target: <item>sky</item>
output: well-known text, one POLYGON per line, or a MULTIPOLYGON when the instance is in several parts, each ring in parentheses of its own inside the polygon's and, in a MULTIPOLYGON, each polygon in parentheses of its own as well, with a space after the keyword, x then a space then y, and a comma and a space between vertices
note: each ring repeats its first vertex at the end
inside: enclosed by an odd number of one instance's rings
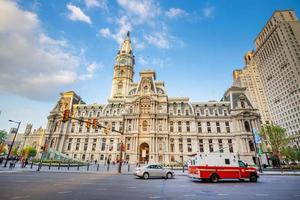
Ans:
POLYGON ((243 55, 248 51, 255 49, 253 41, 275 10, 294 9, 299 18, 300 4, 298 0, 182 0, 61 0, 0 0, 0 130, 4 129, 8 131, 17 125, 7 121, 10 119, 21 122, 21 132, 27 124, 32 123, 34 128, 46 127, 48 114, 55 105, 60 96, 61 92, 73 90, 87 103, 106 103, 110 94, 114 63, 116 54, 127 32, 130 31, 136 63, 135 68, 135 81, 139 80, 139 72, 144 69, 152 69, 156 71, 156 79, 164 81, 168 95, 172 97, 179 96, 189 97, 192 102, 200 102, 214 100, 220 100, 224 92, 232 85, 232 70, 244 67, 243 55))

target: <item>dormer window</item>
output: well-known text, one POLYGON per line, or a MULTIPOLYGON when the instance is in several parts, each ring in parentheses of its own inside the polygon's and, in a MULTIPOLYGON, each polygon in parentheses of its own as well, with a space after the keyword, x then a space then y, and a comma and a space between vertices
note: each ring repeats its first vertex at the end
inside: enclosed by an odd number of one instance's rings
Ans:
POLYGON ((241 101, 241 107, 244 108, 245 108, 245 102, 243 101, 241 101))

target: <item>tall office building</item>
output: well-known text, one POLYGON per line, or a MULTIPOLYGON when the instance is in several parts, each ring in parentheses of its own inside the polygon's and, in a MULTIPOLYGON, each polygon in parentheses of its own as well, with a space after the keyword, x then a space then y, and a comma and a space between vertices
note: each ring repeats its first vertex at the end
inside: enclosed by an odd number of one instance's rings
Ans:
POLYGON ((261 79, 262 84, 266 94, 267 102, 269 106, 273 122, 286 129, 287 135, 294 137, 292 144, 298 146, 299 146, 299 136, 294 135, 300 132, 300 24, 293 10, 283 10, 281 11, 275 11, 255 40, 256 49, 254 56, 261 79))
POLYGON ((253 58, 254 51, 249 51, 244 55, 245 67, 242 69, 238 69, 233 71, 233 85, 239 87, 245 87, 246 89, 245 93, 251 102, 254 108, 258 109, 259 112, 261 116, 262 123, 264 124, 268 124, 272 122, 272 121, 269 110, 268 103, 267 105, 265 94, 257 68, 257 66, 253 58))

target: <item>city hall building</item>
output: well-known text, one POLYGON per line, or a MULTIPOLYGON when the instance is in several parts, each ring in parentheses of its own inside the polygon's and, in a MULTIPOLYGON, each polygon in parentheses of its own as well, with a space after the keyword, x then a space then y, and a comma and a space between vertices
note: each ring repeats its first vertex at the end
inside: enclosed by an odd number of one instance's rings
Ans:
POLYGON ((138 82, 133 82, 135 60, 131 46, 131 42, 129 32, 116 56, 112 84, 111 95, 106 104, 87 104, 73 91, 62 93, 56 105, 49 115, 44 140, 47 139, 50 148, 78 160, 92 162, 104 163, 108 158, 111 162, 119 160, 121 141, 125 144, 123 158, 130 163, 143 163, 152 162, 164 164, 179 164, 189 159, 189 155, 199 152, 232 152, 237 154, 241 159, 250 164, 255 161, 255 147, 253 141, 252 128, 260 128, 260 116, 245 94, 245 88, 233 86, 227 90, 220 101, 196 102, 190 102, 188 97, 169 97, 164 82, 156 80, 156 73, 151 70, 144 70, 139 73, 140 78, 138 82), (86 124, 73 119, 63 123, 61 119, 62 114, 65 109, 70 109, 73 118, 93 121, 95 118, 100 125, 110 127, 115 130, 120 130, 123 134, 112 131, 106 134, 102 128, 87 127, 86 124))

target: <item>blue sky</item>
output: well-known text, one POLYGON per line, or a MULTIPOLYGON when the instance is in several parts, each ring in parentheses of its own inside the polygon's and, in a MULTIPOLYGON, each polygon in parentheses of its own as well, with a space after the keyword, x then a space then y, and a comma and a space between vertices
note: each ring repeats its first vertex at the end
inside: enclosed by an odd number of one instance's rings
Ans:
POLYGON ((224 92, 232 84, 232 70, 243 67, 243 55, 249 50, 254 49, 254 39, 274 11, 280 9, 294 9, 299 17, 300 4, 298 0, 254 0, 250 1, 230 0, 200 1, 166 0, 162 1, 124 0, 49 0, 15 1, 1 0, 0 6, 0 129, 8 130, 14 125, 7 121, 11 119, 22 122, 21 131, 27 123, 33 123, 34 128, 41 126, 46 127, 47 116, 59 97, 59 92, 73 90, 82 97, 86 103, 105 103, 110 94, 111 84, 115 55, 126 32, 130 30, 136 59, 135 74, 135 81, 137 81, 139 71, 150 68, 155 70, 157 79, 165 81, 166 86, 169 96, 188 96, 193 101, 220 100, 224 92))

